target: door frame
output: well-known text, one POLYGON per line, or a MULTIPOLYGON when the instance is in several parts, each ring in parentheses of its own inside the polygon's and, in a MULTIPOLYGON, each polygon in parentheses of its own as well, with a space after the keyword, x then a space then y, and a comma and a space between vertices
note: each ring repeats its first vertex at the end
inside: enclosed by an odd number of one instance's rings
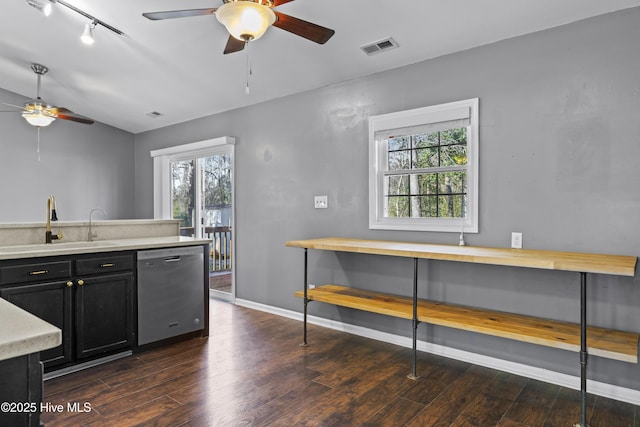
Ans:
MULTIPOLYGON (((237 228, 235 224, 235 137, 224 136, 217 138, 179 145, 151 151, 150 154, 154 162, 153 170, 154 176, 154 219, 171 219, 171 176, 170 165, 172 161, 178 161, 193 158, 206 157, 218 154, 231 154, 231 180, 232 184, 231 193, 232 204, 231 223, 234 243, 237 239, 237 228)), ((234 301, 236 293, 235 279, 236 275, 236 257, 235 244, 231 246, 232 266, 232 289, 230 294, 210 290, 210 295, 234 301)), ((195 227, 199 233, 200 227, 195 227)))

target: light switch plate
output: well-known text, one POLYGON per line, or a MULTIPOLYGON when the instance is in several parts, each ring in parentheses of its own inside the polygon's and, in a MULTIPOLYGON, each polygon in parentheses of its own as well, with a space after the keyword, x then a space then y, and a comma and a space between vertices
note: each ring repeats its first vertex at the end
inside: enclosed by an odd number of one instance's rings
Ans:
POLYGON ((317 209, 324 209, 328 208, 328 204, 327 197, 326 195, 322 196, 315 196, 314 199, 314 207, 317 209))

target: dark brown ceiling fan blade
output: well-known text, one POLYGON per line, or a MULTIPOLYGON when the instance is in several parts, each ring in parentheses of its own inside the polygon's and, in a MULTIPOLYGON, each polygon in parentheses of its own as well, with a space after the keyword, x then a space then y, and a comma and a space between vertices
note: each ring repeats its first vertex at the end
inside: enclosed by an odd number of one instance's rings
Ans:
POLYGON ((273 25, 274 26, 282 29, 317 43, 324 44, 334 35, 335 31, 331 29, 327 28, 275 11, 274 12, 277 18, 273 25))
POLYGON ((226 54, 237 52, 243 50, 245 46, 246 42, 244 41, 239 40, 234 37, 230 35, 229 37, 223 53, 226 54))
POLYGON ((217 8, 207 8, 205 9, 192 9, 171 11, 151 12, 141 14, 145 17, 151 20, 159 20, 170 19, 195 16, 210 15, 215 14, 217 8))
POLYGON ((272 7, 276 7, 283 4, 293 1, 294 0, 273 0, 273 4, 272 7))
POLYGON ((91 119, 72 112, 72 111, 62 107, 56 107, 57 113, 55 117, 60 119, 72 121, 85 124, 93 124, 94 120, 91 119))
POLYGON ((56 117, 59 119, 67 120, 76 122, 84 124, 88 124, 90 125, 94 123, 94 120, 82 117, 65 115, 64 114, 60 114, 56 117))

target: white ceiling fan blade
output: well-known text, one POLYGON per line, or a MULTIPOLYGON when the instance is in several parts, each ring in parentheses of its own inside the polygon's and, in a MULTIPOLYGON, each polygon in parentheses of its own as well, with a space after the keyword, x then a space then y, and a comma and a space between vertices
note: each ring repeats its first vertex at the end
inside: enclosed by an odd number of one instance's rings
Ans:
MULTIPOLYGON (((24 106, 19 106, 7 103, 2 102, 1 104, 4 105, 11 107, 17 108, 21 110, 25 109, 24 108, 24 106)), ((9 112, 11 111, 6 111, 9 112)))

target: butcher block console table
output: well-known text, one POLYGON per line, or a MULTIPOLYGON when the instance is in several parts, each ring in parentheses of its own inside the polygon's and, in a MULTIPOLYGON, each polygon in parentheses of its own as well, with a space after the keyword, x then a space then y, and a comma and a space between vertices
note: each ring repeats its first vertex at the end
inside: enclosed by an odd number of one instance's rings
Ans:
POLYGON ((304 332, 303 345, 307 345, 307 306, 310 301, 315 301, 412 320, 413 330, 413 366, 410 378, 417 379, 416 364, 417 327, 422 322, 475 332, 573 351, 580 353, 581 377, 581 426, 586 426, 586 374, 588 354, 633 363, 638 363, 638 349, 639 333, 613 330, 587 326, 587 273, 634 277, 637 257, 628 256, 531 250, 411 243, 343 238, 321 238, 285 242, 286 246, 304 248, 304 290, 295 293, 304 300, 304 332), (580 323, 572 323, 426 300, 417 299, 418 259, 451 261, 576 272, 580 274, 580 323), (407 297, 328 284, 309 289, 307 278, 308 249, 413 258, 413 297, 407 297))

